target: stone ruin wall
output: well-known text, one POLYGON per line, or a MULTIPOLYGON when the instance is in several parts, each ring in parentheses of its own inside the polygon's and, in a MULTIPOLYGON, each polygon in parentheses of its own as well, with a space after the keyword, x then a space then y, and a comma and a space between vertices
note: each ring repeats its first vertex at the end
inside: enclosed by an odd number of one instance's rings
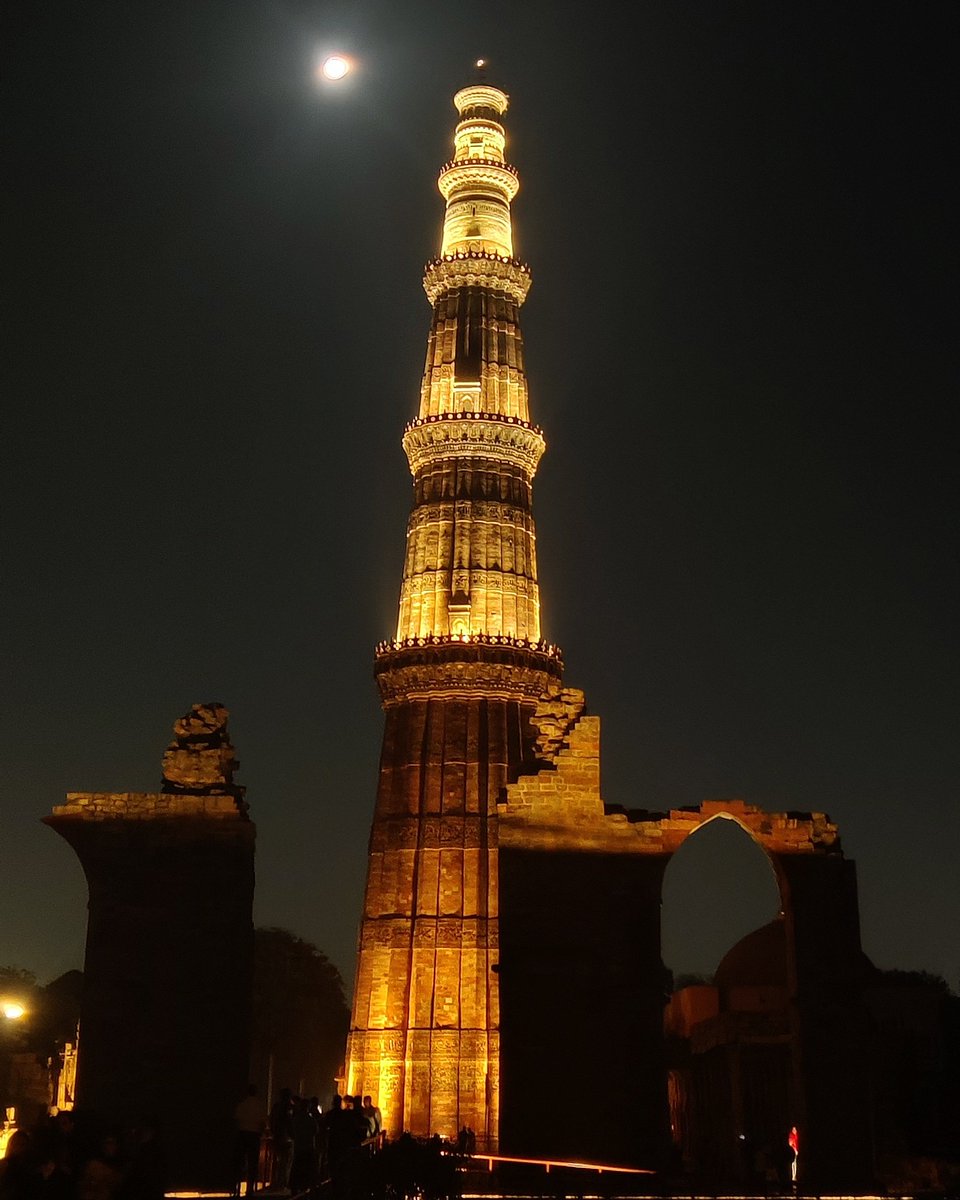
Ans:
POLYGON ((503 789, 497 808, 499 857, 501 1033, 501 1147, 557 1157, 573 1149, 586 1159, 647 1165, 662 1161, 669 1147, 662 1010, 671 984, 661 958, 660 911, 663 875, 673 853, 701 826, 716 818, 735 819, 769 856, 778 881, 787 935, 792 1061, 800 1107, 796 1115, 806 1137, 805 1184, 862 1187, 871 1175, 870 1111, 862 1096, 869 1060, 859 993, 860 944, 855 865, 843 856, 837 827, 824 812, 766 812, 739 799, 705 801, 700 806, 655 813, 605 804, 600 785, 600 720, 585 713, 583 692, 559 687, 541 698, 534 716, 535 752, 516 781, 503 789), (531 1128, 529 1094, 576 1096, 577 1086, 608 1095, 636 1118, 621 1137, 612 1122, 593 1123, 586 1133, 574 1105, 554 1109, 542 1129, 531 1128))
POLYGON ((546 850, 566 849, 615 853, 671 854, 700 826, 717 817, 732 817, 771 855, 814 853, 840 853, 839 831, 825 813, 769 813, 738 799, 704 801, 699 807, 657 812, 626 809, 603 802, 600 783, 600 717, 586 715, 583 691, 564 687, 542 697, 532 720, 537 731, 535 760, 515 783, 508 786, 498 807, 499 846, 546 850))
POLYGON ((174 725, 174 737, 163 758, 160 792, 73 792, 43 820, 75 849, 90 889, 77 1071, 77 1106, 120 1128, 155 1114, 162 1114, 171 1185, 221 1187, 232 1178, 233 1110, 247 1083, 253 950, 254 830, 242 792, 231 780, 237 763, 227 730, 227 709, 216 704, 195 706, 174 725))

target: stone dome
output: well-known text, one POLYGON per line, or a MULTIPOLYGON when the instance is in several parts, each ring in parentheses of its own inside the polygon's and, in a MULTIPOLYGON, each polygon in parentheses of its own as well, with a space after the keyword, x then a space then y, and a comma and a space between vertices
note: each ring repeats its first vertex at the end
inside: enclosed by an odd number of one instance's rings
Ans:
POLYGON ((785 988, 787 984, 786 938, 783 918, 779 917, 747 935, 734 945, 723 958, 715 974, 714 984, 724 993, 732 988, 753 987, 772 987, 785 988))

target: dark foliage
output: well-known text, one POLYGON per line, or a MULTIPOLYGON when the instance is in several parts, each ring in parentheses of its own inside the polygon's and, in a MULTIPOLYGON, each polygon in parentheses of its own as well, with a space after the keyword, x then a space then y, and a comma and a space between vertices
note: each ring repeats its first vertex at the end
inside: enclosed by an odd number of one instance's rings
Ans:
POLYGON ((273 1059, 272 1081, 274 1095, 283 1086, 306 1095, 317 1095, 325 1103, 334 1090, 334 1080, 343 1062, 349 1012, 339 971, 317 947, 282 928, 258 928, 255 933, 255 950, 252 1039, 252 1077, 265 1097, 271 1055, 273 1059))
POLYGON ((33 972, 18 967, 0 967, 0 998, 14 999, 22 1003, 27 1011, 17 1022, 5 1022, 0 1026, 7 1048, 31 1052, 44 1057, 54 1054, 64 1043, 76 1040, 83 980, 83 973, 77 970, 68 971, 44 986, 39 985, 33 972))

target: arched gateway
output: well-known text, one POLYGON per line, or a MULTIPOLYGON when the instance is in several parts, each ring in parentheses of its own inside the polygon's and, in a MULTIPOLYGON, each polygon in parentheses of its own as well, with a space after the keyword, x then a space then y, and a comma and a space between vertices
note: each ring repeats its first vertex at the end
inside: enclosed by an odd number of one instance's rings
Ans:
POLYGON ((871 1163, 865 1029, 859 1002, 860 942, 855 865, 843 857, 837 828, 824 813, 768 813, 738 800, 709 800, 697 808, 657 813, 605 805, 600 792, 599 718, 585 715, 582 692, 559 688, 541 700, 532 722, 538 731, 535 756, 498 805, 499 852, 501 1047, 501 1145, 559 1156, 572 1148, 585 1157, 662 1163, 668 1144, 663 1027, 664 1003, 671 986, 660 955, 660 900, 663 875, 671 856, 691 833, 718 816, 734 819, 768 854, 778 880, 785 926, 793 1093, 803 1142, 805 1182, 855 1187, 869 1181, 871 1163))

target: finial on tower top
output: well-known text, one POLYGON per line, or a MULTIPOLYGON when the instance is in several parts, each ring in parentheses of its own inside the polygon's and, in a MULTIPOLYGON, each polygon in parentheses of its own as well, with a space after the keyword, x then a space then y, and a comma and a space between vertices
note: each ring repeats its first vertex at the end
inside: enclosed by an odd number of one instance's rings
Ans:
MULTIPOLYGON (((495 119, 503 114, 508 106, 509 98, 501 89, 489 83, 487 77, 489 59, 479 58, 474 63, 474 80, 455 94, 454 103, 461 115, 466 115, 468 110, 489 110, 487 114, 495 119)), ((478 111, 476 115, 483 115, 478 111)))

